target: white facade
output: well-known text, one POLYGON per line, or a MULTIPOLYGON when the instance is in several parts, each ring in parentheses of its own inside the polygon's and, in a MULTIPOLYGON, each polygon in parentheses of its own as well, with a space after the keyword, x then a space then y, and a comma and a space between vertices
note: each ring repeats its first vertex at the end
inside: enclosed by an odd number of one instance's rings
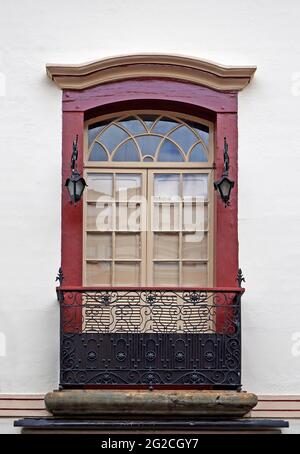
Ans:
POLYGON ((296 0, 283 3, 278 0, 243 2, 239 0, 189 1, 102 0, 71 0, 57 1, 11 0, 0 5, 0 137, 1 165, 0 262, 0 393, 44 393, 58 386, 59 334, 58 305, 55 292, 55 278, 60 262, 61 119, 61 91, 46 76, 45 63, 80 63, 113 55, 143 52, 176 53, 214 61, 226 65, 257 65, 257 71, 251 84, 239 94, 239 228, 240 264, 246 277, 246 293, 243 299, 243 383, 246 390, 259 394, 300 395, 300 281, 298 277, 300 258, 300 212, 299 193, 300 163, 300 34, 299 27, 300 3, 296 0))

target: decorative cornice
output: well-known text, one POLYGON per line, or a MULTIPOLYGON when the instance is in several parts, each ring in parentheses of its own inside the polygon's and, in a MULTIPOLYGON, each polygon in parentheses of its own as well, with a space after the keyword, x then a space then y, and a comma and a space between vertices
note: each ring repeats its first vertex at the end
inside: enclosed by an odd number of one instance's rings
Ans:
POLYGON ((46 64, 47 75, 62 89, 80 90, 109 82, 146 77, 168 78, 190 82, 217 90, 222 91, 240 91, 249 83, 256 70, 256 66, 226 66, 217 64, 212 62, 178 55, 160 54, 138 54, 132 55, 118 56, 95 61, 89 63, 78 65, 70 65, 46 64))

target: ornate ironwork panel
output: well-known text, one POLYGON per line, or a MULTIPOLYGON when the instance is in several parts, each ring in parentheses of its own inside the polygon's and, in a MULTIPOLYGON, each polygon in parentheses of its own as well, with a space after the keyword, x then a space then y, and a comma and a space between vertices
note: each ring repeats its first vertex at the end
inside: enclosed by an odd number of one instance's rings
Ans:
POLYGON ((61 376, 60 381, 62 387, 142 385, 152 386, 163 385, 180 386, 184 385, 199 386, 215 386, 227 388, 239 388, 241 383, 240 369, 241 363, 240 320, 240 301, 242 289, 222 290, 215 289, 207 290, 198 289, 178 291, 174 289, 158 290, 128 290, 122 289, 114 290, 76 289, 66 290, 61 287, 58 292, 61 309, 61 376))

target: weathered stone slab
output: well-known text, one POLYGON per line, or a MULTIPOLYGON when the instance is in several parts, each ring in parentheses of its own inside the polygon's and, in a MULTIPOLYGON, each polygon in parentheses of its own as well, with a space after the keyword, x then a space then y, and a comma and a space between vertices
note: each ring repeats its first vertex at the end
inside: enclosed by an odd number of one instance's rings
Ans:
POLYGON ((223 416, 240 417, 246 415, 257 403, 257 396, 251 393, 231 391, 167 390, 64 390, 47 393, 45 397, 45 403, 48 410, 55 416, 99 416, 116 415, 121 418, 131 416, 152 415, 181 416, 216 417, 223 416))

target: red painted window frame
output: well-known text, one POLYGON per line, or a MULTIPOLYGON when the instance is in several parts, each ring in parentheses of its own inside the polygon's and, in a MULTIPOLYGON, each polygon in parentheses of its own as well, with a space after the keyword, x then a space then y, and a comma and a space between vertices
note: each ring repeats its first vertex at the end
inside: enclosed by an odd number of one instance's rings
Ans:
POLYGON ((82 90, 64 90, 62 103, 63 111, 62 164, 62 210, 61 263, 65 277, 64 286, 83 286, 82 270, 83 266, 83 202, 81 201, 75 206, 71 204, 64 184, 66 179, 70 174, 70 159, 72 152, 72 144, 74 137, 78 134, 79 146, 78 171, 83 172, 83 146, 84 126, 85 120, 104 114, 129 110, 147 108, 180 112, 202 117, 214 122, 215 130, 215 179, 220 178, 223 168, 223 142, 225 135, 229 144, 230 162, 230 178, 234 180, 235 185, 231 195, 231 203, 229 207, 225 207, 219 196, 215 192, 214 255, 214 287, 236 287, 236 278, 238 270, 238 143, 237 116, 237 92, 221 92, 184 81, 178 81, 155 78, 144 79, 126 80, 119 82, 113 82, 82 90))

